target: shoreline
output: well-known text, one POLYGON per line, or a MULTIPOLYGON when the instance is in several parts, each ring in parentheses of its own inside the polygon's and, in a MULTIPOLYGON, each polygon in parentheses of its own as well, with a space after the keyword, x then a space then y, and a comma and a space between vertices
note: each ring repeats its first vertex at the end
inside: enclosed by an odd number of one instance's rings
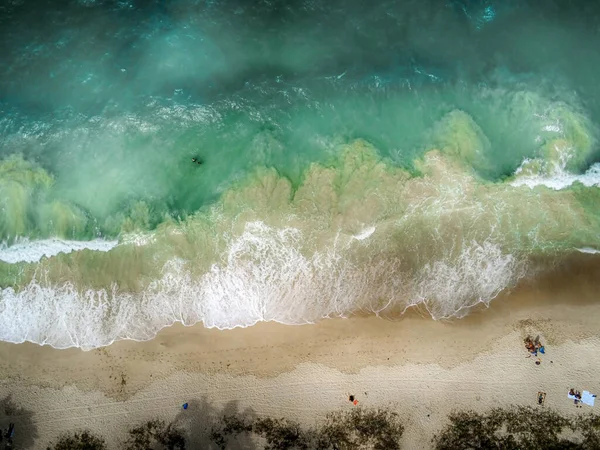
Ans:
MULTIPOLYGON (((144 343, 154 340, 162 333, 168 333, 169 328, 178 327, 191 328, 198 327, 215 332, 228 332, 233 330, 248 329, 265 324, 288 327, 307 326, 313 326, 321 322, 329 320, 345 320, 351 318, 377 317, 396 322, 415 315, 420 316, 427 320, 443 322, 456 322, 491 308, 497 309, 500 302, 504 308, 513 301, 514 292, 522 292, 532 288, 546 290, 553 286, 552 291, 561 287, 563 283, 557 283, 556 279, 564 280, 566 284, 574 284, 595 285, 595 280, 600 280, 600 251, 584 252, 579 249, 575 249, 570 255, 558 261, 549 258, 533 260, 538 267, 539 277, 522 278, 516 286, 502 291, 495 297, 488 301, 481 300, 473 306, 466 307, 464 315, 457 314, 461 311, 457 310, 453 316, 434 319, 428 311, 423 303, 414 304, 403 309, 392 309, 381 314, 370 312, 356 312, 345 317, 323 317, 314 322, 292 324, 275 321, 263 321, 259 320, 251 325, 239 325, 232 328, 205 328, 203 322, 195 322, 188 325, 178 320, 162 327, 150 337, 142 339, 128 338, 116 338, 107 344, 96 347, 71 346, 67 347, 55 347, 51 344, 41 343, 26 339, 20 342, 0 340, 0 345, 9 344, 31 344, 43 347, 49 347, 58 351, 74 349, 84 351, 91 351, 112 346, 120 342, 144 343)), ((570 299, 569 304, 581 301, 578 299, 570 299)), ((555 296, 551 296, 551 301, 557 301, 555 296)), ((518 303, 523 303, 521 298, 518 303)), ((537 299, 532 303, 538 303, 537 299)))
MULTIPOLYGON (((430 448, 416 443, 421 439, 425 445, 441 426, 450 407, 483 409, 514 404, 535 405, 535 395, 539 389, 549 393, 546 404, 563 412, 584 413, 591 409, 577 410, 561 391, 573 387, 600 393, 600 382, 595 375, 600 371, 600 339, 597 319, 600 315, 597 293, 598 267, 594 264, 570 265, 570 270, 549 274, 533 283, 524 284, 494 300, 489 308, 480 308, 462 319, 434 321, 414 310, 395 321, 369 317, 323 320, 314 325, 290 326, 263 322, 252 327, 222 331, 203 327, 175 325, 162 330, 155 339, 146 342, 120 341, 106 347, 85 352, 79 349, 58 350, 29 343, 18 344, 0 343, 0 400, 10 395, 13 402, 27 411, 22 417, 30 417, 37 436, 35 448, 41 448, 63 431, 87 428, 105 436, 113 448, 130 427, 157 416, 169 421, 181 415, 181 404, 188 402, 201 411, 209 409, 214 416, 234 403, 239 411, 250 408, 255 414, 290 418, 306 425, 334 409, 348 408, 348 393, 355 393, 362 406, 395 408, 406 422, 406 448, 430 448), (539 367, 527 356, 522 339, 528 334, 540 334, 547 350, 539 367)), ((28 424, 17 422, 17 438, 28 424)))

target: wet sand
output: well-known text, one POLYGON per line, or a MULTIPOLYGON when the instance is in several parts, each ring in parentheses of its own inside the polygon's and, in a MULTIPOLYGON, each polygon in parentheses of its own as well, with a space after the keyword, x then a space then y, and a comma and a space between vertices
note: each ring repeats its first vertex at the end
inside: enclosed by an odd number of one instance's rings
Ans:
POLYGON ((361 407, 390 407, 400 413, 406 426, 404 448, 430 448, 431 436, 443 426, 447 413, 456 408, 471 408, 482 411, 491 407, 510 404, 535 405, 537 391, 547 392, 546 406, 575 414, 591 411, 589 407, 577 409, 565 394, 570 387, 600 393, 600 308, 598 284, 600 269, 594 257, 580 256, 569 267, 522 286, 495 300, 490 308, 481 308, 462 320, 434 321, 414 310, 395 322, 372 317, 324 320, 314 325, 293 326, 265 323, 249 328, 223 331, 177 325, 162 331, 154 340, 146 342, 121 341, 105 348, 84 352, 74 349, 60 350, 28 344, 0 344, 0 399, 10 395, 10 401, 23 409, 12 420, 0 415, 2 428, 11 420, 17 424, 17 443, 42 448, 63 431, 87 428, 104 436, 114 449, 129 428, 149 418, 159 417, 184 423, 235 411, 295 419, 308 426, 331 410, 355 407, 348 401, 349 394, 355 395, 361 407), (548 350, 537 367, 524 349, 523 339, 527 334, 540 335, 548 350), (180 406, 187 401, 191 407, 185 412, 180 406))

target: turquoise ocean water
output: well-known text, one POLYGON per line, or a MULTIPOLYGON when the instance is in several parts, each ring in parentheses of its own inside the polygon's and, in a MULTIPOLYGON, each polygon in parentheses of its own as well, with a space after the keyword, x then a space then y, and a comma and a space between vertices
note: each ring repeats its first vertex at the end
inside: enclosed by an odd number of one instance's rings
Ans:
POLYGON ((600 82, 600 7, 591 2, 458 0, 405 2, 176 0, 170 1, 10 0, 0 10, 0 340, 89 349, 121 339, 150 339, 162 328, 178 321, 225 329, 269 320, 295 325, 360 312, 394 316, 417 304, 436 319, 461 315, 577 252, 600 252, 600 82))

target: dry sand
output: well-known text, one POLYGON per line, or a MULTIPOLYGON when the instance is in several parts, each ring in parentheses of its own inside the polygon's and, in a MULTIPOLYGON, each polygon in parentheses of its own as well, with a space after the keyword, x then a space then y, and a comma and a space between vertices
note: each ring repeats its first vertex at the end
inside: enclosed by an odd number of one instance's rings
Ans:
MULTIPOLYGON (((347 399, 352 393, 364 407, 390 407, 400 413, 406 426, 404 449, 429 449, 432 435, 444 425, 447 413, 456 408, 470 408, 482 411, 494 406, 518 404, 535 406, 537 391, 547 392, 546 406, 573 414, 589 412, 591 407, 577 408, 565 397, 569 387, 600 393, 600 304, 597 299, 600 270, 595 266, 575 266, 567 273, 547 277, 534 286, 522 286, 510 295, 496 299, 489 309, 482 308, 463 320, 434 322, 414 312, 395 322, 373 317, 325 320, 315 325, 297 326, 262 324, 249 328, 226 331, 208 330, 200 326, 188 327, 176 326, 163 330, 155 340, 141 343, 123 341, 95 351, 60 350, 28 344, 0 344, 0 400, 10 394, 12 402, 24 409, 11 420, 17 423, 17 444, 41 448, 63 431, 86 428, 103 435, 114 449, 130 427, 153 417, 203 423, 202 417, 252 410, 252 414, 291 418, 309 426, 329 411, 354 407, 347 399), (547 350, 539 367, 527 356, 522 339, 528 334, 540 334, 547 350), (191 407, 185 412, 180 406, 187 401, 191 407)), ((0 413, 0 426, 5 427, 9 420, 0 413)))

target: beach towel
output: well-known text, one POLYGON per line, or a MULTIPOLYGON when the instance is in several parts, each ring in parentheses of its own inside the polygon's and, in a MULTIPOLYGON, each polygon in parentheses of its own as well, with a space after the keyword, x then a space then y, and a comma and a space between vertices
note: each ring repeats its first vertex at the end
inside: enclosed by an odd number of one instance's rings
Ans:
POLYGON ((585 404, 593 407, 595 402, 596 395, 592 394, 588 391, 583 391, 582 396, 581 394, 581 399, 579 399, 575 396, 570 394, 568 394, 568 398, 572 400, 578 400, 585 404))
POLYGON ((583 391, 581 400, 583 403, 593 407, 595 402, 596 395, 592 394, 588 391, 583 391))

